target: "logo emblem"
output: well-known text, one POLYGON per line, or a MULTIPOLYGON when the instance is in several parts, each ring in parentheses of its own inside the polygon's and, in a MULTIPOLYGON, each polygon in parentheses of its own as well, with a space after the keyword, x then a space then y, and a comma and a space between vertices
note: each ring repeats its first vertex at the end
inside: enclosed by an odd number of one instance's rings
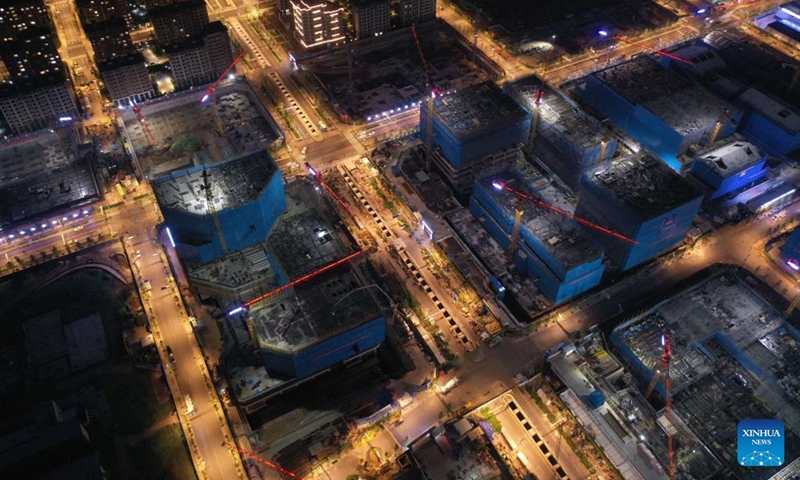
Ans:
POLYGON ((747 419, 739 422, 738 427, 738 444, 737 454, 740 465, 748 467, 771 467, 784 465, 784 425, 782 421, 774 419, 747 419))

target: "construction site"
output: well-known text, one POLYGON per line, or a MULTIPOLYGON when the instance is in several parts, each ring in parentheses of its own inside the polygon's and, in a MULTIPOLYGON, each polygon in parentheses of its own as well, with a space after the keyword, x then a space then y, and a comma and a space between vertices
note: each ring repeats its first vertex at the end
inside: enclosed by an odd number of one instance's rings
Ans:
POLYGON ((497 78, 502 74, 500 68, 446 23, 436 20, 414 26, 427 63, 427 67, 417 53, 412 28, 406 28, 339 48, 300 59, 298 65, 300 69, 314 74, 330 99, 330 103, 342 118, 364 119, 393 114, 425 98, 428 92, 433 89, 439 92, 457 91, 485 80, 497 78))
POLYGON ((613 403, 619 406, 628 429, 669 470, 668 433, 671 437, 676 478, 693 478, 730 477, 744 480, 769 478, 800 455, 800 407, 797 400, 800 389, 800 379, 794 367, 800 358, 799 333, 764 297, 769 289, 745 271, 730 268, 717 271, 707 278, 615 328, 610 335, 610 341, 635 377, 630 382, 640 388, 637 392, 629 391, 611 381, 607 383, 613 403), (743 468, 730 445, 739 421, 748 418, 777 418, 785 422, 786 440, 785 457, 764 468, 743 468))
POLYGON ((587 171, 581 178, 582 190, 576 214, 629 237, 634 242, 622 241, 612 236, 590 230, 598 241, 604 246, 606 253, 622 270, 626 270, 656 256, 683 241, 700 206, 702 194, 698 188, 661 162, 648 154, 637 154, 616 159, 597 166, 587 171))
MULTIPOLYGON (((559 207, 574 208, 551 187, 550 198, 544 198, 533 183, 529 183, 518 173, 511 171, 503 171, 482 179, 477 183, 470 201, 470 210, 479 221, 506 250, 507 261, 515 265, 517 273, 538 279, 537 286, 553 303, 561 303, 599 284, 604 270, 602 248, 587 234, 582 226, 564 215, 525 199, 525 195, 534 197, 563 212, 569 212, 559 207)), ((540 179, 540 183, 546 186, 548 180, 540 179)))
POLYGON ((741 115, 695 83, 664 67, 648 56, 641 57, 604 69, 587 76, 577 92, 581 100, 599 112, 632 137, 651 150, 674 169, 680 171, 682 167, 675 157, 685 152, 690 145, 721 139, 733 133, 741 115))
POLYGON ((283 134, 255 93, 245 81, 219 85, 210 96, 205 89, 177 93, 123 110, 118 112, 134 155, 138 161, 144 175, 153 178, 175 170, 200 165, 217 163, 235 156, 260 150, 282 144, 283 134))
POLYGON ((584 113, 576 103, 557 90, 553 89, 533 75, 506 85, 504 90, 533 116, 529 138, 527 143, 533 154, 575 191, 579 188, 580 176, 588 168, 596 164, 614 157, 617 152, 618 140, 598 120, 584 113))
POLYGON ((152 180, 153 189, 163 213, 167 225, 171 230, 178 254, 185 260, 204 263, 263 241, 269 234, 276 220, 285 210, 285 200, 282 176, 268 152, 262 151, 233 158, 213 165, 199 165, 152 180))
POLYGON ((97 200, 101 193, 92 163, 93 151, 90 145, 79 145, 74 132, 70 127, 15 139, 0 145, 0 230, 57 210, 85 205, 97 200))

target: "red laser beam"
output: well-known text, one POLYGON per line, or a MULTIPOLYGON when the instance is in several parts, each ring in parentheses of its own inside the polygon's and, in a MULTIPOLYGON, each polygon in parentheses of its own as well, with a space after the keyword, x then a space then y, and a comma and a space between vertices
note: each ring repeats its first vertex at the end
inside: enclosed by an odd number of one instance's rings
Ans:
POLYGON ((317 171, 306 161, 306 167, 310 174, 339 202, 354 219, 357 219, 354 213, 349 207, 328 185, 323 179, 321 174, 317 171))
POLYGON ((649 47, 641 43, 616 35, 615 38, 617 39, 636 46, 667 57, 683 63, 688 65, 693 66, 692 62, 674 55, 665 52, 660 50, 649 47))
POLYGON ((567 217, 579 223, 607 234, 624 241, 636 245, 640 245, 636 241, 625 236, 577 216, 573 215, 568 212, 546 203, 533 196, 524 193, 509 186, 503 182, 495 181, 491 184, 496 187, 500 187, 518 196, 557 213, 567 217))
POLYGON ((226 446, 236 451, 243 455, 279 472, 292 478, 301 478, 301 477, 275 464, 263 459, 240 448, 230 443, 226 443, 226 446))
POLYGON ((244 307, 249 307, 254 304, 287 289, 314 277, 346 262, 366 252, 366 250, 360 250, 341 259, 331 263, 317 270, 292 281, 287 284, 277 288, 269 292, 244 303, 244 307))

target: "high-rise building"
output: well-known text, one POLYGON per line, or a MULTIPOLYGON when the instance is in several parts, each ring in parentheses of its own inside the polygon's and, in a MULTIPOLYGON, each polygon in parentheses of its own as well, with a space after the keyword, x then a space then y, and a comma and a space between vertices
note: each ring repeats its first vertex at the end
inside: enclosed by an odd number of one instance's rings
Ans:
POLYGON ((581 179, 581 190, 576 215, 633 240, 635 244, 594 229, 588 230, 605 249, 608 256, 623 270, 627 270, 661 254, 683 241, 699 209, 703 196, 699 189, 665 164, 647 153, 620 158, 597 166, 585 172, 581 179))
POLYGON ((209 67, 212 72, 215 79, 224 73, 233 61, 233 53, 227 28, 221 21, 216 21, 209 24, 205 29, 203 38, 209 61, 209 67))
POLYGON ((88 25, 113 19, 120 18, 125 18, 127 23, 130 19, 130 10, 124 2, 120 0, 76 0, 76 5, 82 25, 88 25))
POLYGON ((18 34, 31 31, 31 30, 52 29, 52 22, 48 12, 47 6, 43 0, 0 0, 0 42, 6 42, 14 40, 18 34))
POLYGON ((12 133, 19 134, 46 128, 76 119, 79 115, 71 86, 63 77, 60 81, 56 78, 51 78, 52 83, 44 83, 40 81, 36 84, 28 84, 23 86, 5 85, 0 90, 0 111, 12 133))
POLYGON ((149 14, 157 40, 163 47, 186 40, 203 32, 209 21, 206 5, 203 1, 189 1, 181 3, 151 8, 149 14))
POLYGON ((294 19, 294 27, 295 35, 304 47, 308 48, 341 41, 345 39, 342 19, 343 9, 322 0, 291 0, 294 19))
POLYGON ((409 26, 413 24, 422 22, 436 18, 436 0, 400 0, 398 6, 398 15, 401 26, 409 26))
POLYGON ((99 63, 113 58, 119 56, 125 56, 136 51, 132 41, 128 30, 128 26, 124 18, 119 17, 95 23, 84 25, 84 31, 92 46, 94 53, 95 62, 99 63))
POLYGON ((98 70, 104 82, 110 98, 118 106, 127 106, 134 102, 139 103, 153 98, 155 94, 152 81, 142 58, 138 51, 124 56, 116 56, 106 61, 98 63, 98 70))
POLYGON ((390 4, 389 0, 361 0, 354 3, 354 7, 352 11, 356 32, 357 38, 362 39, 382 34, 389 31, 391 27, 391 17, 390 4))
POLYGON ((63 78, 63 65, 50 31, 45 29, 30 30, 17 34, 15 40, 0 43, 0 57, 9 73, 9 81, 14 82, 33 82, 42 77, 52 77, 63 78))
POLYGON ((203 35, 197 35, 184 42, 170 45, 165 50, 169 58, 172 72, 177 88, 182 89, 214 82, 232 63, 233 57, 229 39, 227 29, 220 21, 209 24, 204 30, 203 35))

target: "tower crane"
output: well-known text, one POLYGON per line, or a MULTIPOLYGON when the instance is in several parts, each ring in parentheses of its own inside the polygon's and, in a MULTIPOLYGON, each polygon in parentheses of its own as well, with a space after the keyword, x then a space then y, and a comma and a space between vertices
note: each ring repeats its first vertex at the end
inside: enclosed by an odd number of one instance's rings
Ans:
POLYGON ((222 247, 223 255, 227 255, 228 249, 224 236, 224 234, 220 220, 214 204, 214 198, 208 173, 208 169, 204 169, 203 174, 205 193, 208 211, 212 216, 219 239, 222 247))
POLYGON ((142 125, 149 143, 152 145, 156 144, 154 137, 151 132, 138 106, 134 102, 133 107, 133 112, 136 114, 139 121, 142 125))
POLYGON ((233 61, 228 67, 212 85, 207 89, 205 94, 201 99, 201 103, 202 103, 209 99, 219 84, 225 77, 245 55, 245 53, 243 50, 233 61))
POLYGON ((433 127, 435 103, 435 99, 438 92, 431 83, 428 66, 418 37, 415 25, 412 25, 412 33, 423 67, 425 73, 427 86, 430 91, 426 93, 426 103, 429 116, 426 126, 426 150, 425 171, 430 173, 432 160, 432 147, 433 127))
POLYGON ((510 265, 513 261, 513 256, 517 249, 518 245, 521 222, 524 212, 522 205, 523 200, 520 196, 518 199, 515 211, 515 217, 511 235, 509 248, 507 254, 507 263, 510 265))
POLYGON ((673 429, 672 400, 670 377, 670 367, 672 355, 671 341, 671 337, 667 332, 661 336, 662 352, 663 374, 665 383, 666 395, 666 402, 665 413, 668 424, 666 428, 668 448, 668 474, 670 478, 675 478, 676 470, 672 429, 673 429))
POLYGON ((581 224, 634 245, 639 245, 638 242, 619 233, 596 224, 590 221, 574 215, 566 211, 545 202, 533 196, 513 188, 499 180, 494 180, 491 184, 496 190, 503 191, 508 191, 516 195, 521 198, 571 219, 581 224))

